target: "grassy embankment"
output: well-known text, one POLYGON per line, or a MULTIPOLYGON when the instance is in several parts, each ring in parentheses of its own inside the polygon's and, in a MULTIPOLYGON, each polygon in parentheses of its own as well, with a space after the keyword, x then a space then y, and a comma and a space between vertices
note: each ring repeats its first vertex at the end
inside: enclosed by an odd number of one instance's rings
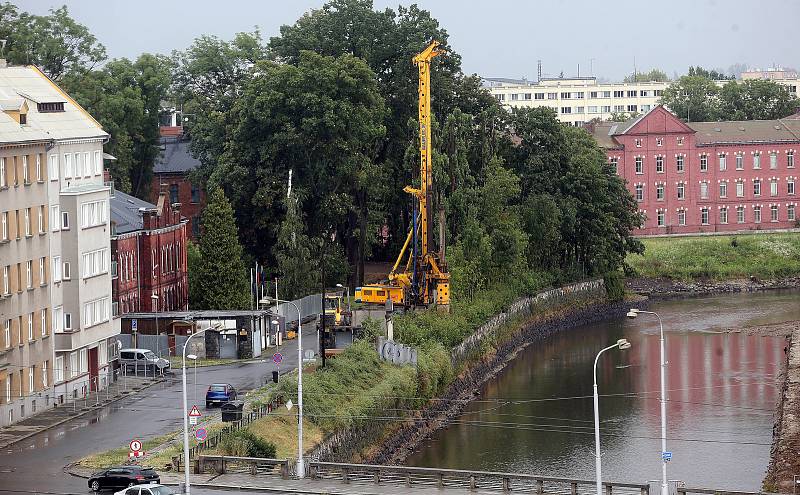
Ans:
POLYGON ((627 259, 628 264, 635 269, 639 276, 654 278, 664 277, 681 280, 695 280, 699 279, 728 280, 753 277, 766 280, 800 275, 800 233, 769 233, 767 234, 745 234, 726 236, 711 236, 660 238, 646 238, 642 240, 646 247, 644 255, 629 255, 627 259))

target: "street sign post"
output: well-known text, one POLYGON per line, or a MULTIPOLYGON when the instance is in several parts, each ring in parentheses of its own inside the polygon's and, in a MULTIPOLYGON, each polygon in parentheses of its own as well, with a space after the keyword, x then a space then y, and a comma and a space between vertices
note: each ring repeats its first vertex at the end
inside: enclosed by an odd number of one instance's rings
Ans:
POLYGON ((278 352, 276 352, 273 356, 273 362, 277 365, 281 363, 282 361, 282 354, 278 352))
POLYGON ((133 332, 136 332, 138 329, 138 323, 137 319, 131 319, 131 328, 133 332))
POLYGON ((197 406, 198 405, 193 405, 192 408, 188 414, 189 419, 189 423, 192 425, 196 425, 198 422, 198 420, 201 416, 201 414, 197 406))
POLYGON ((662 460, 665 461, 671 461, 672 457, 672 452, 667 451, 663 451, 665 452, 662 452, 662 460))
POLYGON ((205 441, 207 438, 207 430, 204 428, 198 428, 195 433, 195 436, 198 441, 201 442, 205 441))
POLYGON ((129 459, 133 459, 138 458, 144 456, 144 452, 142 450, 143 445, 140 440, 135 439, 130 442, 129 446, 130 450, 129 455, 129 459))

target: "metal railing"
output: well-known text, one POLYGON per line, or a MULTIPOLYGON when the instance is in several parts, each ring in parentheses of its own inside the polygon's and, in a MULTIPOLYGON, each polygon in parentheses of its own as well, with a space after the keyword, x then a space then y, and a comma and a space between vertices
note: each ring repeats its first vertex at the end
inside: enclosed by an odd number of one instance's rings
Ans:
POLYGON ((289 460, 285 459, 254 458, 248 457, 209 456, 203 455, 198 458, 197 465, 198 473, 235 474, 235 473, 268 476, 275 476, 285 479, 289 479, 289 460))

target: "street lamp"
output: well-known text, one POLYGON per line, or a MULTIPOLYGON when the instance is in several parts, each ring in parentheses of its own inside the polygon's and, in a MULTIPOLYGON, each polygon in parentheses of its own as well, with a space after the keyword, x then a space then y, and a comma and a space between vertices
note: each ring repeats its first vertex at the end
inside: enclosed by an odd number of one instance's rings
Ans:
MULTIPOLYGON (((182 353, 182 387, 183 409, 184 439, 184 456, 185 488, 185 495, 190 495, 189 455, 189 441, 188 432, 189 428, 188 421, 188 404, 187 393, 186 370, 186 349, 191 338, 204 333, 212 327, 210 327, 191 334, 187 339, 183 346, 182 353)), ((216 324, 213 328, 219 328, 220 324, 216 324)))
POLYGON ((279 344, 278 339, 279 339, 278 335, 280 331, 280 327, 279 326, 280 324, 278 320, 274 319, 270 321, 270 323, 275 326, 276 332, 275 338, 275 342, 276 348, 279 344))
POLYGON ((265 297, 264 300, 268 302, 273 299, 276 303, 290 303, 295 309, 298 316, 297 324, 298 346, 298 438, 298 448, 297 475, 300 479, 304 478, 305 473, 303 455, 303 404, 302 381, 303 362, 302 351, 302 330, 301 313, 300 309, 294 301, 281 300, 274 298, 265 297))
POLYGON ((193 386, 194 398, 195 405, 197 402, 197 374, 197 362, 198 356, 193 354, 190 354, 186 356, 187 358, 194 361, 194 382, 193 386))
POLYGON ((654 315, 658 318, 660 330, 660 390, 661 434, 662 468, 662 478, 661 495, 669 495, 667 477, 667 464, 668 460, 666 456, 666 421, 665 372, 666 368, 665 351, 665 341, 661 316, 654 312, 641 310, 633 308, 627 313, 627 317, 632 319, 636 318, 638 314, 647 314, 654 315))
POLYGON ((158 316, 157 306, 159 298, 158 294, 151 294, 151 308, 155 314, 156 330, 156 353, 159 358, 161 358, 160 353, 159 337, 158 316))
POLYGON ((603 495, 601 476, 600 438, 599 423, 599 401, 597 379, 597 363, 601 354, 606 351, 615 348, 622 350, 629 349, 632 345, 625 339, 619 339, 616 343, 601 350, 597 355, 594 362, 594 375, 593 388, 594 410, 595 443, 596 465, 596 495, 603 495))

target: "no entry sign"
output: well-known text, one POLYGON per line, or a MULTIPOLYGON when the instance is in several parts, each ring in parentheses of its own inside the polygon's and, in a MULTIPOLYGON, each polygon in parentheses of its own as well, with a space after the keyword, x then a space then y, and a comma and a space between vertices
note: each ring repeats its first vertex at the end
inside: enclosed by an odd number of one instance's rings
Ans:
POLYGON ((276 364, 280 364, 282 360, 282 354, 278 352, 276 352, 273 356, 273 362, 276 364))

